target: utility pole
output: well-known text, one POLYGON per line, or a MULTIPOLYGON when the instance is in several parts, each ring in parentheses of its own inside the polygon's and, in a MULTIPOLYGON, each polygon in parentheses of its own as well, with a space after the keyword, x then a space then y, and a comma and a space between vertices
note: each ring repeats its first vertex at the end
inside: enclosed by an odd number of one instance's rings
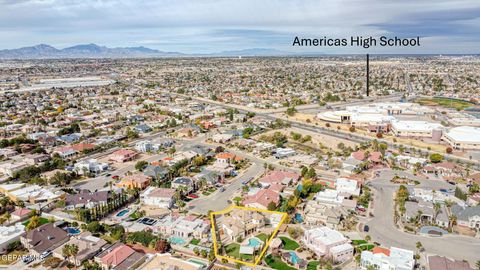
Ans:
POLYGON ((369 54, 366 54, 366 94, 368 98, 369 95, 369 54))

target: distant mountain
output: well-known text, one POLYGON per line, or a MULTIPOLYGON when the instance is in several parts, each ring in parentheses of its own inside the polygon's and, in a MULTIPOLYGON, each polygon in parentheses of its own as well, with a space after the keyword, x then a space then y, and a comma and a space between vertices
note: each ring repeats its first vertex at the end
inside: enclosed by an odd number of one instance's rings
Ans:
POLYGON ((287 52, 274 49, 262 48, 256 48, 240 50, 223 51, 218 53, 196 54, 185 54, 177 52, 166 52, 141 46, 137 47, 121 47, 111 48, 91 43, 89 44, 80 44, 62 49, 58 49, 49 45, 43 44, 15 49, 10 49, 0 50, 0 59, 35 59, 58 58, 130 58, 166 57, 193 57, 197 56, 204 57, 234 57, 243 56, 247 57, 260 56, 291 56, 314 55, 318 55, 323 53, 306 54, 287 52))
POLYGON ((15 49, 0 50, 0 59, 34 59, 57 58, 117 58, 140 57, 155 57, 178 56, 182 56, 182 53, 174 52, 165 52, 140 46, 141 47, 125 47, 109 48, 105 46, 100 46, 96 44, 82 44, 62 49, 57 49, 49 45, 43 44, 15 49))

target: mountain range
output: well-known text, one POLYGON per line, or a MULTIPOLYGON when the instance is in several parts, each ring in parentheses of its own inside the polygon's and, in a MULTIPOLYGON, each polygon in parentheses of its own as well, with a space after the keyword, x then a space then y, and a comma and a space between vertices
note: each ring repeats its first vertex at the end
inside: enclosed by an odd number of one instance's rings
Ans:
POLYGON ((36 59, 59 58, 111 58, 160 57, 177 57, 200 56, 280 56, 293 55, 292 53, 271 49, 258 48, 232 51, 225 51, 217 53, 205 54, 186 54, 178 52, 168 52, 147 48, 142 46, 136 47, 122 47, 110 48, 91 43, 92 44, 82 44, 62 49, 58 49, 50 45, 43 44, 15 49, 8 49, 0 50, 0 59, 36 59))

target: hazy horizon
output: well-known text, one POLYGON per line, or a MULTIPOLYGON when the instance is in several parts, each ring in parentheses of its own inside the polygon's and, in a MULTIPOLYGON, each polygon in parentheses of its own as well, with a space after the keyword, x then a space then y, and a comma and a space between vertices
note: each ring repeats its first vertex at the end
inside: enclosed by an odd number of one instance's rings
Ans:
POLYGON ((480 0, 460 0, 452 1, 442 0, 404 1, 382 0, 300 1, 269 0, 260 2, 250 1, 235 2, 223 0, 195 1, 190 0, 170 1, 96 1, 90 0, 79 2, 65 0, 31 1, 18 1, 2 0, 0 18, 1 49, 13 49, 41 44, 47 44, 61 49, 79 44, 93 43, 109 47, 133 47, 142 46, 163 51, 193 54, 203 54, 257 48, 264 48, 296 53, 355 54, 373 53, 394 54, 480 54, 480 0), (354 47, 291 47, 294 37, 309 38, 341 38, 353 36, 371 36, 378 37, 382 35, 392 37, 421 37, 422 46, 410 48, 375 48, 366 49, 354 47))

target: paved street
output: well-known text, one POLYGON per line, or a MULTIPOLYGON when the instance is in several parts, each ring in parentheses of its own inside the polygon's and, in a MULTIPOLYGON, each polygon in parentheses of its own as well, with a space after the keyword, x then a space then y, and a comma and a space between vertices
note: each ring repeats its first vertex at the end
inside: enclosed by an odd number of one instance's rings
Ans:
MULTIPOLYGON (((407 249, 416 250, 416 242, 420 241, 425 248, 426 253, 442 255, 461 260, 465 259, 469 261, 472 266, 476 260, 480 260, 480 240, 470 237, 454 235, 448 235, 441 237, 433 237, 418 235, 402 232, 395 227, 393 220, 394 207, 393 194, 399 185, 391 183, 390 179, 394 176, 394 172, 390 171, 383 171, 377 179, 372 180, 371 185, 374 190, 375 209, 374 212, 375 217, 366 223, 370 226, 369 234, 372 238, 372 240, 380 243, 384 246, 389 247, 393 246, 407 249)), ((451 186, 443 181, 422 180, 419 187, 442 188, 451 188, 451 186)), ((398 176, 408 176, 413 179, 416 177, 404 172, 397 171, 398 176)))
POLYGON ((225 189, 222 193, 219 189, 212 195, 193 200, 188 205, 188 209, 194 213, 203 214, 207 214, 209 210, 218 211, 226 208, 230 205, 228 201, 233 194, 237 191, 241 189, 243 180, 247 180, 251 177, 258 177, 264 171, 263 164, 258 162, 253 162, 251 166, 242 174, 238 176, 231 180, 230 184, 225 185, 225 189))

